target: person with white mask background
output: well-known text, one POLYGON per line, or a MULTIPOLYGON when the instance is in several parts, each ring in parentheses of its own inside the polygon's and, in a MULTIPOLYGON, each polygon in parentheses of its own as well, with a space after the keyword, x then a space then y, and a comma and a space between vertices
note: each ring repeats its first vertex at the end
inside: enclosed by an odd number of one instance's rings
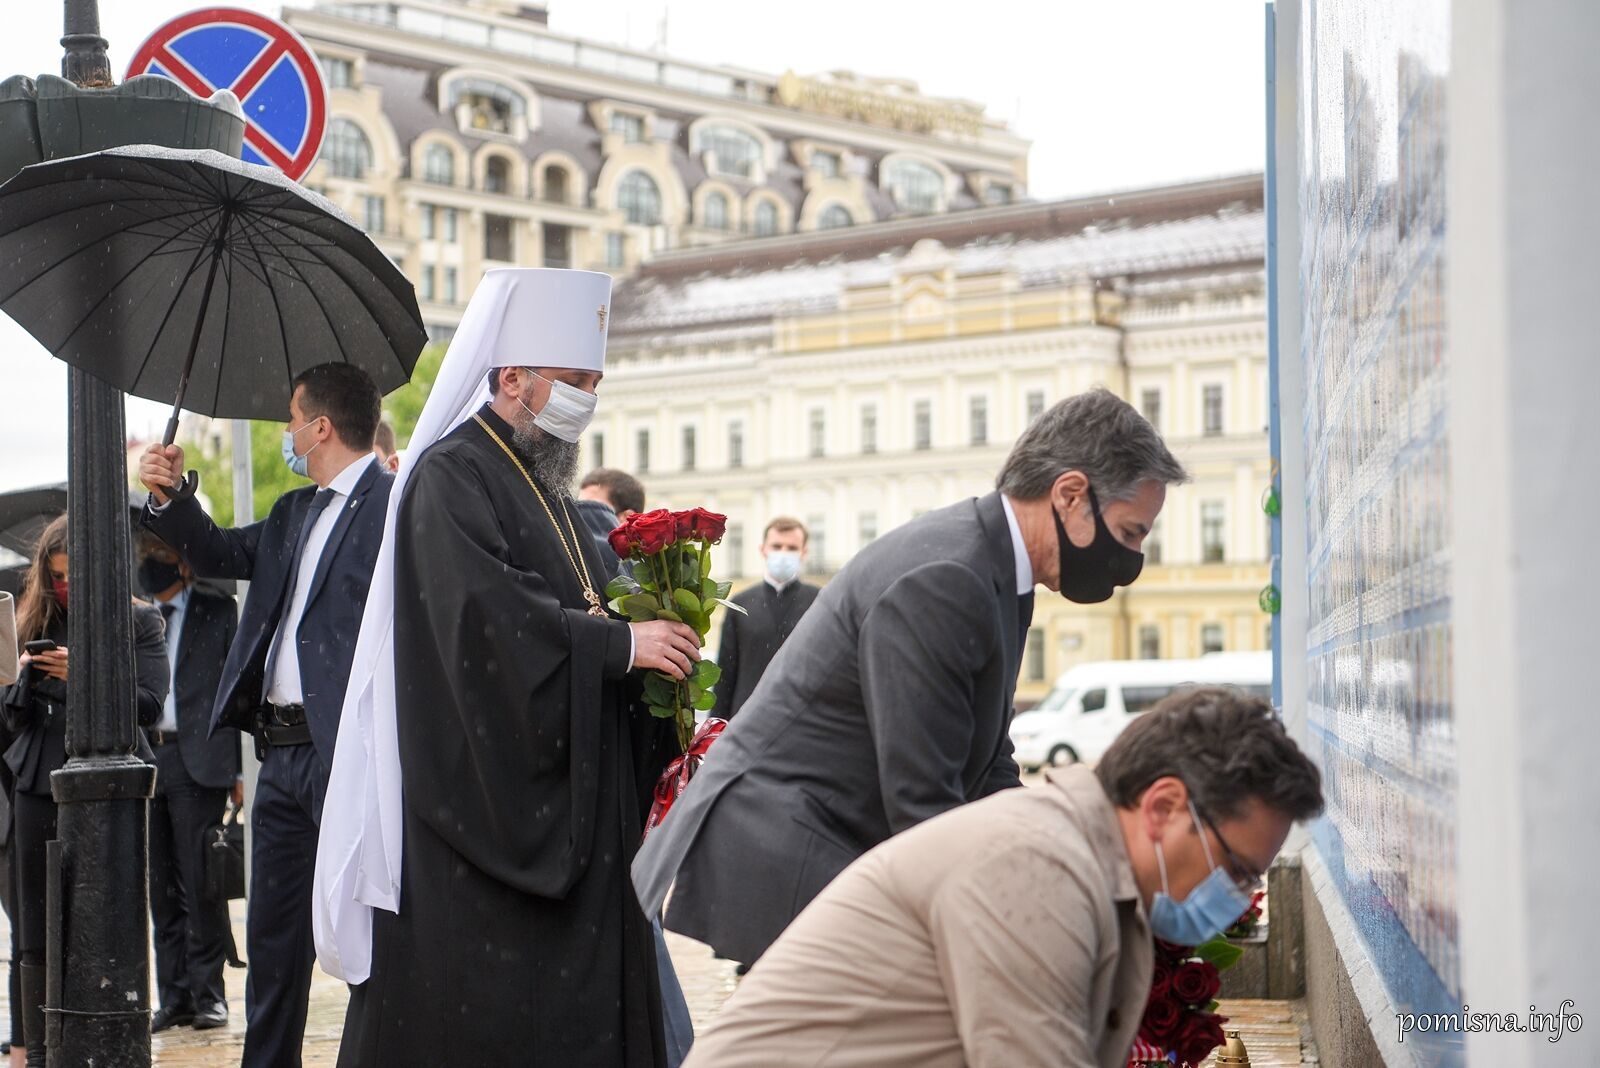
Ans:
POLYGON ((727 612, 716 658, 722 673, 716 689, 717 702, 710 715, 731 721, 755 689, 770 662, 813 603, 821 589, 798 578, 809 558, 808 531, 798 519, 778 516, 765 529, 761 551, 765 564, 764 579, 731 598, 745 613, 727 612))

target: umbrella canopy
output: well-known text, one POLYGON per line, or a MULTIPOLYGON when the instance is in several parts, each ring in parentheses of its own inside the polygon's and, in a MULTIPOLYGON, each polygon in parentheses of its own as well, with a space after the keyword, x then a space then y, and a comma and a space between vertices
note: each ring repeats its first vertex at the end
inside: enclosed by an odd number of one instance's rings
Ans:
POLYGON ((155 400, 173 399, 192 412, 227 418, 284 419, 296 374, 321 363, 346 362, 364 369, 385 393, 407 383, 426 338, 413 288, 395 264, 339 209, 270 168, 251 165, 215 152, 132 146, 31 165, 0 187, 0 307, 55 356, 133 395, 155 400))
MULTIPOLYGON (((48 524, 68 509, 68 483, 61 482, 0 493, 0 547, 15 553, 25 562, 13 568, 0 568, 0 588, 16 594, 20 586, 20 575, 25 572, 39 538, 48 524)), ((130 524, 136 532, 139 528, 139 521, 147 498, 145 492, 129 490, 128 502, 130 524)), ((237 584, 231 579, 201 579, 199 584, 229 595, 236 594, 237 584)))

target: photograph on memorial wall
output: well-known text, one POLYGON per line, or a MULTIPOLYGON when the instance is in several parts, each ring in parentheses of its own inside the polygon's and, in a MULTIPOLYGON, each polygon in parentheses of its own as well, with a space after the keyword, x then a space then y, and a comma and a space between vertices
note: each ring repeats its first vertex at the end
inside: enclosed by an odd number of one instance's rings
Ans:
MULTIPOLYGON (((1302 112, 1300 117, 1301 343, 1306 389, 1300 429, 1306 461, 1308 611, 1306 697, 1311 746, 1326 778, 1327 811, 1313 833, 1398 1011, 1448 1012, 1462 1003, 1456 924, 1456 754, 1450 678, 1451 629, 1444 234, 1445 81, 1449 49, 1449 6, 1442 0, 1390 11, 1358 0, 1316 0, 1301 25, 1302 112)), ((1428 1034, 1412 1039, 1423 1063, 1458 1063, 1460 1037, 1428 1034)))

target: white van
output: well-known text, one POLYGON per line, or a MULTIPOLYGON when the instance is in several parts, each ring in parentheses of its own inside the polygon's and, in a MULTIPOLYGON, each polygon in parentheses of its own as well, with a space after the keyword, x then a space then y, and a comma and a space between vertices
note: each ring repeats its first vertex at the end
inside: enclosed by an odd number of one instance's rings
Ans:
POLYGON ((1016 716, 1009 729, 1017 764, 1026 769, 1097 761, 1128 723, 1174 691, 1196 685, 1230 685, 1270 700, 1272 677, 1271 652, 1214 653, 1193 660, 1129 660, 1080 664, 1061 675, 1052 690, 1036 708, 1016 716))

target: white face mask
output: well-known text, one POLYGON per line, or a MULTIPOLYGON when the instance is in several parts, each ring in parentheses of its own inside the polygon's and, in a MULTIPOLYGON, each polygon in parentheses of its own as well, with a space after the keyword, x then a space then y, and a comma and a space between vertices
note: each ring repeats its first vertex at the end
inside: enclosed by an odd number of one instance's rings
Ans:
POLYGON ((799 552, 783 550, 769 551, 766 560, 767 575, 775 582, 781 585, 794 580, 799 575, 801 567, 801 556, 799 552))
POLYGON ((592 420, 598 401, 597 396, 563 382, 546 379, 530 370, 530 374, 547 382, 551 388, 550 395, 540 412, 535 413, 519 398, 519 404, 533 417, 534 425, 552 436, 569 443, 576 443, 592 420))

